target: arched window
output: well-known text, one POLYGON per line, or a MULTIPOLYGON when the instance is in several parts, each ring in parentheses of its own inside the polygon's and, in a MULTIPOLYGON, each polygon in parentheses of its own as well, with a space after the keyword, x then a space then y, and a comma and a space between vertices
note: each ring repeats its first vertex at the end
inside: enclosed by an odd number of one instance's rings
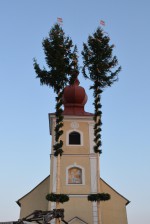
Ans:
POLYGON ((82 184, 82 169, 81 169, 77 167, 73 167, 69 169, 68 170, 68 184, 82 184))
POLYGON ((69 145, 80 145, 81 143, 81 138, 80 133, 79 133, 75 131, 74 131, 70 133, 69 136, 69 145))

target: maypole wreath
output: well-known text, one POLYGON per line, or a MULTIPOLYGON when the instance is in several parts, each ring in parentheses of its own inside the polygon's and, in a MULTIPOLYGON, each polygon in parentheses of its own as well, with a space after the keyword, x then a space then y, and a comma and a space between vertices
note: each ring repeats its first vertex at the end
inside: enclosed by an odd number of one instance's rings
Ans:
POLYGON ((69 201, 69 196, 65 194, 58 194, 50 193, 52 194, 47 194, 46 197, 47 200, 53 202, 58 202, 63 203, 69 201))
POLYGON ((106 193, 100 193, 96 194, 92 194, 88 195, 88 200, 93 202, 94 201, 105 201, 110 199, 110 194, 106 193))

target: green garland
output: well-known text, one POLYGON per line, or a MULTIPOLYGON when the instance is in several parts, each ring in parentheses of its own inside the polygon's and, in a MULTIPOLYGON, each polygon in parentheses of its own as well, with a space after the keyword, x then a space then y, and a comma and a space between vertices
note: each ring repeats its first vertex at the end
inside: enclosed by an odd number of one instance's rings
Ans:
POLYGON ((101 129, 102 131, 101 126, 102 126, 101 117, 102 114, 101 109, 102 106, 100 102, 100 94, 102 91, 100 90, 98 85, 96 81, 93 87, 94 91, 94 102, 93 104, 95 109, 94 118, 93 118, 95 122, 94 127, 94 138, 95 146, 93 148, 95 153, 97 153, 101 154, 102 152, 103 151, 98 148, 100 148, 102 144, 101 139, 101 129))
POLYGON ((88 195, 88 201, 93 201, 91 202, 96 201, 105 201, 110 199, 111 198, 110 194, 106 193, 98 193, 96 194, 92 194, 88 195))
POLYGON ((55 139, 56 143, 53 147, 54 152, 54 156, 58 156, 59 154, 62 155, 63 153, 63 148, 62 150, 63 145, 63 141, 61 140, 60 139, 61 135, 62 137, 63 131, 62 129, 63 125, 63 111, 61 107, 62 107, 63 103, 62 97, 63 95, 63 90, 62 92, 58 92, 58 94, 56 98, 56 114, 55 112, 56 118, 56 126, 54 130, 55 130, 55 139))
POLYGON ((51 194, 47 194, 46 197, 47 200, 53 202, 58 202, 63 203, 69 201, 69 196, 65 194, 59 194, 49 193, 51 194))

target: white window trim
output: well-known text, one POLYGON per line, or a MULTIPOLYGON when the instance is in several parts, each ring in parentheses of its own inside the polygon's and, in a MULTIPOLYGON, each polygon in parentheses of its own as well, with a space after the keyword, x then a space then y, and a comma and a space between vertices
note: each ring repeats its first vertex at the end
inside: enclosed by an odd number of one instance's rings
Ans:
POLYGON ((76 163, 67 167, 66 168, 66 185, 71 186, 80 186, 85 185, 85 171, 84 167, 80 166, 81 165, 77 165, 76 163), (68 170, 71 168, 78 168, 82 170, 82 184, 69 184, 68 181, 68 170))
POLYGON ((81 146, 83 146, 83 132, 75 129, 70 129, 72 130, 68 130, 66 133, 66 146, 71 146, 75 147, 76 145, 76 147, 81 146), (80 136, 81 144, 77 145, 79 144, 72 145, 74 144, 69 144, 69 134, 72 132, 76 132, 80 134, 80 136))

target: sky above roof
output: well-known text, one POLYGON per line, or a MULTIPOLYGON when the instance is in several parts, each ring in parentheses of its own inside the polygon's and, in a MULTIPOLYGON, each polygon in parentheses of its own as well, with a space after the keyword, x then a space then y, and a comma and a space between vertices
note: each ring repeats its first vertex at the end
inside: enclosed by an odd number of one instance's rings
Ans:
MULTIPOLYGON (((49 158, 51 143, 51 139, 49 132, 48 113, 55 112, 55 96, 52 90, 45 86, 40 86, 39 80, 37 80, 33 67, 33 59, 35 56, 41 66, 45 65, 42 43, 43 38, 47 36, 49 31, 53 24, 57 22, 57 17, 63 18, 63 28, 66 34, 70 36, 77 45, 79 53, 79 62, 82 67, 82 61, 81 52, 83 42, 86 42, 88 35, 93 33, 100 24, 100 19, 106 22, 104 29, 109 35, 112 43, 115 44, 115 53, 122 68, 118 81, 112 87, 105 90, 102 96, 103 125, 102 130, 103 153, 101 156, 101 177, 121 194, 131 201, 127 208, 128 220, 129 224, 150 224, 150 218, 149 212, 150 184, 149 172, 150 144, 149 138, 150 128, 150 107, 149 103, 150 91, 149 61, 150 49, 150 28, 149 24, 150 20, 150 2, 146 0, 119 1, 79 0, 74 1, 64 0, 41 1, 37 0, 28 1, 12 0, 14 1, 0 0, 0 103, 0 134, 1 138, 0 143, 0 181, 1 185, 0 198, 0 221, 9 221, 19 219, 19 207, 15 202, 45 178, 49 173, 49 158)), ((88 101, 85 108, 87 112, 93 112, 93 98, 92 93, 89 89, 90 82, 84 80, 81 73, 79 74, 80 85, 84 87, 88 96, 88 101)))

